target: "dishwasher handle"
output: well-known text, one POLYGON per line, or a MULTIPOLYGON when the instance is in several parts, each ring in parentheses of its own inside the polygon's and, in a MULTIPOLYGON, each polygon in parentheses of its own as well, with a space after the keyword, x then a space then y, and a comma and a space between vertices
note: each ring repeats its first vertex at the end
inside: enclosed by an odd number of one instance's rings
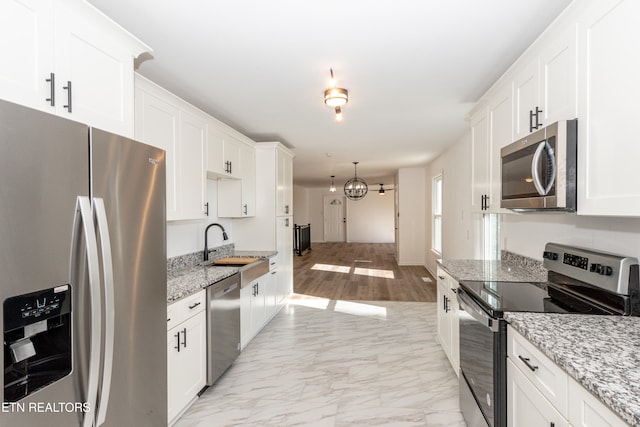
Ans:
POLYGON ((214 299, 218 299, 231 292, 238 288, 238 283, 235 283, 227 287, 217 291, 217 293, 214 289, 213 297, 214 299))

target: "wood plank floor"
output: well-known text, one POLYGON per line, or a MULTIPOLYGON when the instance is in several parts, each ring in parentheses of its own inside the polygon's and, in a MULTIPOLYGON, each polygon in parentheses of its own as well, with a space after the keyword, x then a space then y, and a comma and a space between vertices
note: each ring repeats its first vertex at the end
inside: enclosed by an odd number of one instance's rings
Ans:
POLYGON ((330 242, 332 243, 312 243, 312 249, 301 256, 294 255, 294 294, 338 300, 398 301, 436 302, 436 281, 423 266, 398 266, 394 256, 395 244, 330 242))

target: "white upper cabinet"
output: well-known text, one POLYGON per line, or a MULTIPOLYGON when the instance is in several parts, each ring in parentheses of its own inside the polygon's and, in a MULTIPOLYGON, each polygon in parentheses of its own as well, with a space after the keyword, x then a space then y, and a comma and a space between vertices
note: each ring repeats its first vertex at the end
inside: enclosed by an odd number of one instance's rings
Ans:
POLYGON ((207 188, 207 173, 206 169, 207 147, 207 131, 206 116, 199 111, 191 111, 185 108, 180 111, 180 154, 179 158, 180 164, 180 190, 179 198, 181 206, 180 219, 193 219, 204 218, 208 217, 207 188))
POLYGON ((501 200, 501 149, 505 146, 513 142, 513 89, 510 82, 506 82, 503 86, 498 87, 490 99, 488 109, 490 151, 489 155, 490 183, 489 193, 488 210, 494 213, 502 213, 511 211, 500 208, 501 200))
POLYGON ((241 149, 243 142, 233 135, 231 129, 225 129, 227 126, 214 119, 209 120, 210 137, 208 142, 209 148, 209 153, 207 163, 207 170, 210 178, 222 177, 241 178, 242 174, 241 158, 241 149))
POLYGON ((536 56, 523 66, 518 69, 513 80, 514 92, 514 110, 513 110, 515 126, 514 139, 518 139, 527 135, 536 129, 536 118, 535 113, 540 110, 539 93, 540 93, 539 80, 538 59, 536 56))
POLYGON ((492 90, 487 103, 482 103, 471 117, 472 171, 472 212, 496 213, 509 212, 500 208, 501 190, 501 160, 500 149, 511 142, 513 138, 513 120, 512 83, 508 81, 492 90))
POLYGON ((640 190, 637 175, 640 146, 637 142, 637 132, 636 122, 640 113, 640 80, 637 73, 640 68, 640 51, 637 44, 640 39, 640 26, 637 21, 640 14, 640 2, 633 0, 604 0, 590 3, 590 7, 580 16, 579 39, 579 67, 578 174, 578 214, 586 215, 625 216, 640 216, 640 190))
POLYGON ((292 204, 293 187, 292 186, 292 171, 293 157, 282 150, 279 150, 277 160, 277 209, 276 214, 279 216, 286 216, 293 215, 292 204))
POLYGON ((239 147, 237 160, 234 161, 236 172, 240 179, 218 179, 218 217, 233 217, 235 218, 256 216, 256 196, 255 192, 256 184, 255 157, 255 146, 238 141, 237 146, 239 147))
POLYGON ((136 74, 135 105, 135 138, 143 142, 166 150, 166 180, 167 220, 189 220, 207 218, 208 206, 206 199, 207 119, 206 115, 147 79, 136 74))
POLYGON ((180 167, 178 161, 179 145, 179 133, 178 129, 180 118, 179 108, 164 97, 159 89, 155 89, 152 83, 138 76, 136 80, 135 99, 135 138, 146 143, 165 150, 166 178, 166 196, 167 220, 178 219, 180 207, 178 201, 178 174, 180 167))
POLYGON ((490 194, 490 171, 489 154, 490 152, 487 113, 486 106, 482 105, 472 114, 470 123, 471 129, 472 169, 471 173, 472 179, 472 193, 471 208, 473 212, 481 212, 486 210, 489 203, 494 201, 489 200, 490 194))
POLYGON ((577 104, 577 26, 574 24, 560 30, 557 35, 550 37, 550 42, 544 42, 540 52, 539 60, 540 84, 540 92, 539 96, 542 113, 539 121, 541 125, 549 125, 560 120, 570 120, 578 117, 577 104))
POLYGON ((3 54, 0 58, 0 98, 61 116, 125 136, 132 137, 134 124, 134 58, 151 49, 135 38, 86 2, 70 0, 40 1, 29 0, 7 0, 0 3, 0 44, 3 54))
POLYGON ((513 80, 514 94, 514 126, 513 139, 517 140, 542 127, 557 121, 577 118, 577 86, 576 25, 572 24, 567 27, 559 29, 553 28, 539 39, 531 50, 521 59, 522 65, 516 67, 513 80))

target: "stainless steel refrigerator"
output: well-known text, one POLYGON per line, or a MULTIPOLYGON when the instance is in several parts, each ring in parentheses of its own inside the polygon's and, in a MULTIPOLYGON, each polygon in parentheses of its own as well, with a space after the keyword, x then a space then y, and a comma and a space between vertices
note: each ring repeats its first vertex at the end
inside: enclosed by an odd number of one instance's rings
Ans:
POLYGON ((4 335, 2 404, 0 422, 2 426, 167 426, 165 156, 163 150, 48 114, 0 101, 0 328, 4 335))

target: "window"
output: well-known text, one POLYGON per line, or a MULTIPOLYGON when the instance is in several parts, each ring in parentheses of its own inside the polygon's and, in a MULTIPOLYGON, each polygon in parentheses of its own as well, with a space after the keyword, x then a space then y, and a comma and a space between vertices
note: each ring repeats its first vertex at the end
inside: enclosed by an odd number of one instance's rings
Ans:
POLYGON ((432 250, 438 254, 442 254, 442 196, 443 184, 442 173, 433 178, 432 185, 432 250))

